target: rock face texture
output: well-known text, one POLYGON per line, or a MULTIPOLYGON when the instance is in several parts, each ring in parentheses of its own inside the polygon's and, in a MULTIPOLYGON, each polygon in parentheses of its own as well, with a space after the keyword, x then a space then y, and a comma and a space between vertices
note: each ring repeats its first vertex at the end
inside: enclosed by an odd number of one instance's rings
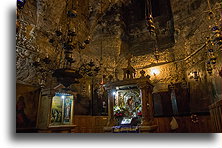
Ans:
POLYGON ((56 81, 52 76, 53 70, 62 66, 63 48, 62 42, 67 36, 67 24, 71 30, 75 30, 76 35, 72 37, 72 42, 75 47, 72 53, 72 57, 75 61, 72 65, 73 68, 77 68, 84 62, 94 61, 95 65, 100 66, 100 71, 98 75, 92 79, 94 83, 100 82, 102 78, 107 81, 112 78, 116 80, 123 78, 123 68, 127 67, 127 62, 130 57, 131 64, 136 70, 136 77, 140 76, 139 72, 143 70, 151 76, 151 80, 155 87, 167 88, 170 83, 178 83, 184 81, 189 82, 190 88, 191 101, 190 106, 192 111, 205 111, 211 101, 219 99, 221 95, 221 78, 218 73, 221 69, 221 44, 216 42, 212 46, 209 40, 214 38, 215 34, 213 27, 218 26, 221 30, 221 4, 220 0, 212 0, 208 3, 202 0, 152 0, 152 5, 154 21, 158 37, 156 45, 155 37, 150 34, 146 29, 145 16, 145 0, 139 0, 56 0, 28 0, 23 9, 17 9, 16 57, 17 83, 31 84, 37 86, 51 87, 58 85, 56 81), (67 10, 74 10, 78 13, 76 17, 67 19, 67 10), (159 48, 159 57, 158 62, 154 55, 155 45, 159 48), (51 61, 49 65, 47 62, 40 62, 43 65, 36 65, 37 63, 48 57, 51 61), (216 62, 212 65, 212 53, 208 51, 213 48, 213 53, 216 58, 216 62), (90 43, 86 45, 82 43, 90 37, 90 43), (59 30, 63 35, 59 37, 55 32, 59 30), (212 73, 209 74, 209 66, 212 67, 212 73), (78 45, 84 45, 84 49, 80 49, 78 45), (158 74, 152 71, 153 69, 158 69, 158 74), (213 18, 209 19, 210 15, 213 18), (211 11, 213 14, 209 15, 211 11), (210 65, 206 64, 210 62, 210 65))

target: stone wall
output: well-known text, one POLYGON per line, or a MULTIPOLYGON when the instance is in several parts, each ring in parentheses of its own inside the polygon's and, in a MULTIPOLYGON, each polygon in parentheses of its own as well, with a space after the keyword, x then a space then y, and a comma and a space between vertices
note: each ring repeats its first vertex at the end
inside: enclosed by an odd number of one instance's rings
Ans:
POLYGON ((212 10, 216 16, 215 19, 209 19, 209 9, 208 5, 206 1, 194 0, 182 5, 179 5, 182 7, 173 7, 175 5, 179 3, 184 3, 180 1, 173 0, 172 4, 176 34, 175 35, 176 43, 174 47, 173 47, 175 55, 175 60, 180 62, 184 67, 186 79, 190 84, 191 102, 191 111, 195 112, 202 111, 207 111, 210 103, 221 94, 221 91, 217 91, 221 88, 221 77, 219 77, 219 69, 221 69, 221 52, 218 45, 212 46, 205 43, 209 40, 207 39, 212 36, 212 32, 211 28, 216 24, 221 25, 219 20, 220 18, 220 10, 219 1, 210 1, 211 3, 212 10), (209 60, 209 53, 208 49, 214 48, 214 53, 217 58, 215 65, 212 65, 213 69, 212 76, 207 71, 207 64, 206 64, 209 60), (198 77, 195 81, 194 77, 194 72, 197 72, 198 77), (219 83, 215 84, 216 80, 219 83), (214 93, 214 95, 211 94, 214 93))
MULTIPOLYGON (((160 57, 158 61, 155 58, 151 49, 151 52, 136 55, 131 58, 131 65, 137 70, 136 77, 140 76, 139 71, 143 69, 148 74, 151 76, 151 81, 156 87, 157 92, 159 86, 162 91, 164 87, 166 92, 170 82, 176 83, 181 82, 184 77, 191 84, 191 105, 192 111, 205 111, 210 102, 221 97, 221 78, 218 73, 221 68, 221 52, 218 48, 218 46, 214 46, 215 55, 217 58, 217 62, 213 70, 212 77, 206 72, 206 63, 209 59, 207 56, 209 47, 204 46, 209 36, 213 35, 208 26, 212 26, 212 20, 208 21, 208 6, 206 1, 196 0, 170 0, 173 18, 169 21, 172 21, 175 43, 172 48, 171 46, 160 50, 160 57), (196 71, 200 74, 197 82, 192 75, 196 71)), ((93 60, 96 65, 101 65, 101 70, 96 79, 99 83, 105 74, 107 79, 110 74, 116 80, 123 78, 122 68, 127 67, 127 60, 131 55, 130 49, 133 49, 129 43, 129 39, 126 35, 126 24, 121 16, 121 8, 125 1, 112 0, 108 1, 100 1, 82 0, 73 2, 77 9, 78 16, 72 20, 71 24, 77 31, 76 41, 82 42, 90 35, 92 39, 90 44, 83 50, 75 50, 73 56, 77 62, 72 65, 77 68, 81 62, 93 60)), ((18 16, 27 23, 27 29, 24 33, 24 37, 20 40, 24 40, 24 38, 30 39, 30 43, 26 41, 21 43, 17 42, 17 61, 16 65, 17 71, 17 82, 30 83, 28 84, 39 85, 38 79, 44 78, 47 87, 52 87, 57 85, 55 80, 51 76, 50 70, 59 66, 60 52, 62 47, 54 45, 48 42, 52 38, 56 40, 55 32, 59 27, 64 32, 66 21, 64 18, 65 12, 65 1, 59 0, 55 2, 51 0, 28 1, 23 9, 18 11, 18 16), (33 67, 33 63, 38 57, 42 59, 48 55, 54 64, 47 66, 51 67, 43 72, 33 67), (30 55, 25 52, 26 49, 32 53, 30 55)), ((211 6, 216 15, 216 22, 219 22, 219 0, 211 0, 211 6)), ((164 28, 158 30, 164 33, 164 28)), ((167 25, 165 31, 171 26, 167 25)), ((132 1, 128 1, 126 4, 127 5, 132 1)))

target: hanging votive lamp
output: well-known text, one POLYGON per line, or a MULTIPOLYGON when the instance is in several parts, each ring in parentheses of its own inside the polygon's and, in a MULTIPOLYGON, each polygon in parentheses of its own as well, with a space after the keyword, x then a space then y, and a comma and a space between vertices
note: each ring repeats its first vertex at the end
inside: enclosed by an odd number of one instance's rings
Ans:
POLYGON ((66 50, 72 51, 75 47, 69 43, 67 42, 63 44, 63 48, 66 50))
POLYGON ((197 71, 194 71, 193 73, 193 77, 197 82, 199 78, 199 75, 197 71))
POLYGON ((77 17, 77 11, 74 9, 72 9, 67 12, 68 17, 73 18, 77 17))
POLYGON ((156 48, 155 47, 154 56, 155 58, 158 63, 160 57, 159 50, 156 48))
POLYGON ((212 11, 211 10, 208 14, 208 18, 209 20, 213 19, 214 15, 212 11))
POLYGON ((46 64, 50 64, 51 60, 50 61, 49 57, 48 53, 47 53, 45 58, 41 60, 46 64))
POLYGON ((147 23, 145 24, 147 24, 147 28, 150 33, 154 33, 155 31, 155 27, 153 22, 153 18, 152 15, 147 16, 147 20, 146 18, 147 23))
POLYGON ((219 27, 220 26, 215 25, 217 26, 213 26, 211 29, 213 33, 212 41, 211 41, 213 45, 215 44, 220 46, 221 44, 222 46, 222 36, 221 31, 219 27))
POLYGON ((90 42, 91 37, 89 35, 88 37, 84 42, 85 44, 89 44, 90 42))
POLYGON ((210 62, 213 64, 216 64, 216 57, 215 57, 213 49, 208 49, 209 54, 210 58, 210 62))
POLYGON ((210 60, 212 64, 216 64, 216 57, 214 56, 213 55, 210 59, 210 60))
POLYGON ((79 48, 81 49, 85 49, 85 44, 87 43, 79 43, 79 48))
POLYGON ((77 35, 75 31, 75 29, 71 30, 68 31, 68 36, 76 36, 77 35))
POLYGON ((73 62, 72 55, 72 51, 67 51, 63 52, 65 53, 65 58, 67 61, 72 63, 73 62))
POLYGON ((209 60, 207 63, 207 71, 209 75, 212 75, 212 69, 213 71, 211 64, 209 60))

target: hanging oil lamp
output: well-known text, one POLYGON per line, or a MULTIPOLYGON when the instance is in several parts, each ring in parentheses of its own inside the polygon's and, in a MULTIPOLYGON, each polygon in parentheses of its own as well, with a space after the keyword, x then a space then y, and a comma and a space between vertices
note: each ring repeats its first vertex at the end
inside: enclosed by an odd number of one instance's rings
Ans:
POLYGON ((193 73, 193 77, 197 82, 199 78, 199 75, 197 71, 194 71, 193 73))
POLYGON ((216 64, 216 57, 213 55, 210 59, 210 60, 212 64, 216 64))
POLYGON ((47 53, 45 58, 41 60, 46 64, 50 64, 51 60, 50 61, 49 57, 48 53, 47 53))
POLYGON ((155 48, 154 55, 155 58, 157 62, 158 63, 160 56, 160 54, 158 48, 155 48))
POLYGON ((77 17, 77 11, 74 9, 70 9, 69 11, 68 9, 67 15, 69 18, 73 18, 77 17))
POLYGON ((213 38, 213 42, 218 45, 221 45, 222 43, 222 37, 221 32, 218 26, 214 26, 213 28, 212 26, 213 38))
POLYGON ((153 22, 153 18, 151 14, 148 16, 147 15, 146 22, 147 28, 150 33, 154 33, 155 31, 155 27, 153 22))
POLYGON ((69 51, 74 49, 75 47, 71 44, 69 42, 65 42, 63 45, 63 47, 65 50, 69 50, 69 51))
POLYGON ((75 29, 71 30, 68 30, 68 36, 72 36, 72 37, 77 35, 75 29))
POLYGON ((150 33, 155 33, 155 28, 153 20, 152 11, 152 7, 151 0, 146 0, 145 3, 145 16, 146 24, 147 28, 150 33))
POLYGON ((94 70, 97 74, 100 70, 100 67, 97 66, 97 68, 96 66, 94 70))
POLYGON ((216 64, 216 59, 213 49, 208 49, 208 52, 210 57, 210 61, 212 64, 216 64))
POLYGON ((79 48, 81 49, 85 49, 85 47, 86 43, 79 43, 79 48))
POLYGON ((211 10, 208 14, 208 19, 211 20, 214 18, 214 14, 211 10))
POLYGON ((71 64, 75 62, 75 61, 72 57, 72 51, 66 51, 64 52, 66 61, 71 64))
POLYGON ((207 71, 209 75, 212 75, 212 69, 213 71, 211 64, 209 60, 207 63, 207 71))
POLYGON ((87 64, 91 67, 95 66, 94 62, 92 60, 87 64))
POLYGON ((89 44, 90 42, 91 37, 89 35, 88 37, 84 42, 85 44, 89 44))

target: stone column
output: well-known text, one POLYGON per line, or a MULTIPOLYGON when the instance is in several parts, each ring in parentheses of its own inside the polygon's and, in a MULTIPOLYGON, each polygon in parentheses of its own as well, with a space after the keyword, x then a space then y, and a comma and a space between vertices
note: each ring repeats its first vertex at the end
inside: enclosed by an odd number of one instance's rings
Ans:
POLYGON ((140 93, 142 105, 142 121, 141 126, 149 126, 153 124, 153 109, 152 92, 152 86, 150 85, 146 82, 141 82, 143 83, 139 83, 138 86, 140 90, 140 93))
POLYGON ((115 125, 114 114, 113 108, 114 104, 114 95, 113 94, 114 88, 109 88, 108 90, 107 88, 108 96, 108 121, 107 126, 110 126, 108 127, 113 126, 115 125))

